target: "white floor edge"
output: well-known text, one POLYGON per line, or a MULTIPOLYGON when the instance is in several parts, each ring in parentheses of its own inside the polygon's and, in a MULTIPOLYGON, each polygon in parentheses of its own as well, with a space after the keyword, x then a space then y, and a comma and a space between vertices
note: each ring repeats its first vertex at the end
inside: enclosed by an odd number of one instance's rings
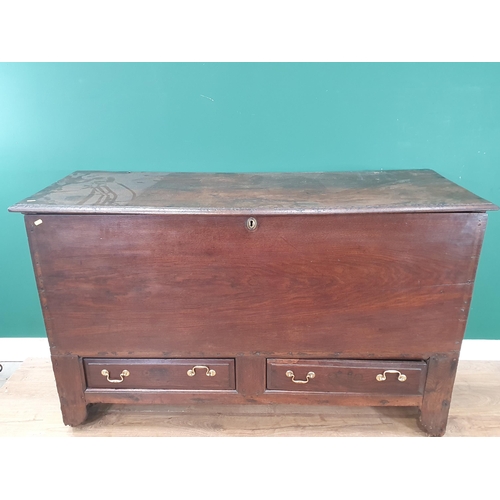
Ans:
MULTIPOLYGON (((49 357, 50 353, 47 338, 0 338, 0 361, 22 361, 29 357, 49 357)), ((500 361, 500 340, 485 340, 467 339, 463 341, 460 360, 493 360, 500 361)))

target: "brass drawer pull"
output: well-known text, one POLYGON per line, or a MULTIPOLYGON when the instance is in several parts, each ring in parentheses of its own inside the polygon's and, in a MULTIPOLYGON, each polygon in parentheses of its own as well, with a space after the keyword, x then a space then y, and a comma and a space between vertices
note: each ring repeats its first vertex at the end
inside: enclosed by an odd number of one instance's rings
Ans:
POLYGON ((108 370, 104 369, 100 372, 105 378, 106 376, 107 381, 111 383, 120 383, 124 381, 124 377, 128 377, 131 373, 127 370, 123 370, 120 375, 120 379, 110 379, 109 376, 110 375, 108 370))
POLYGON ((188 370, 187 373, 188 376, 192 377, 196 375, 196 369, 205 369, 206 371, 206 376, 212 377, 216 375, 216 371, 212 369, 208 369, 210 368, 206 366, 194 366, 193 368, 188 370))
POLYGON ((292 382, 300 384, 305 384, 309 382, 309 380, 315 378, 315 373, 311 371, 307 373, 306 378, 306 380, 295 380, 294 372, 290 370, 286 371, 286 376, 292 379, 292 382))
POLYGON ((400 371, 396 370, 385 370, 383 374, 379 374, 376 376, 376 380, 379 381, 385 381, 386 379, 386 373, 394 374, 398 374, 398 379, 401 383, 407 380, 407 376, 401 373, 400 371))

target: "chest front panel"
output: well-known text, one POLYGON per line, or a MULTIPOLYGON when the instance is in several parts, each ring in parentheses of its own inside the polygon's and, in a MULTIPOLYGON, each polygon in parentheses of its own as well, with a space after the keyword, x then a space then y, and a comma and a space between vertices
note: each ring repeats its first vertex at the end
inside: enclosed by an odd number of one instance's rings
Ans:
POLYGON ((61 215, 25 216, 50 342, 54 353, 112 356, 200 356, 227 357, 257 353, 276 356, 406 357, 419 360, 431 352, 460 349, 486 217, 480 213, 393 214, 280 215, 256 216, 257 229, 249 228, 247 216, 179 215, 61 215))

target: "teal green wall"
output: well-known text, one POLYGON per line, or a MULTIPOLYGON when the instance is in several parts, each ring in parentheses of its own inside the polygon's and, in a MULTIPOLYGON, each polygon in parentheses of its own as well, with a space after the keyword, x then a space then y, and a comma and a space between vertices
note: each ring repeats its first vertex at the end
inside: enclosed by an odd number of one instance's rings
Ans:
MULTIPOLYGON (((1 240, 0 337, 44 336, 44 329, 21 215, 7 213, 7 207, 77 169, 196 171, 300 171, 431 168, 490 201, 500 204, 500 64, 344 63, 322 64, 0 64, 0 194, 1 240)), ((491 213, 480 264, 466 337, 500 339, 500 270, 497 253, 500 242, 500 213, 491 213)))

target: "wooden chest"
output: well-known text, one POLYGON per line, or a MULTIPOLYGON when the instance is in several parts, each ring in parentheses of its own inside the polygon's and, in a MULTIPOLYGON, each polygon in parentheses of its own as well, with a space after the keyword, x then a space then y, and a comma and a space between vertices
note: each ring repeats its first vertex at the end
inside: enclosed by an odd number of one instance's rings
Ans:
POLYGON ((429 170, 362 172, 230 174, 158 173, 80 171, 9 208, 24 215, 64 421, 69 426, 83 423, 89 403, 237 404, 318 404, 419 406, 421 428, 431 435, 442 435, 445 431, 459 353, 466 323, 488 211, 498 208, 429 170))

